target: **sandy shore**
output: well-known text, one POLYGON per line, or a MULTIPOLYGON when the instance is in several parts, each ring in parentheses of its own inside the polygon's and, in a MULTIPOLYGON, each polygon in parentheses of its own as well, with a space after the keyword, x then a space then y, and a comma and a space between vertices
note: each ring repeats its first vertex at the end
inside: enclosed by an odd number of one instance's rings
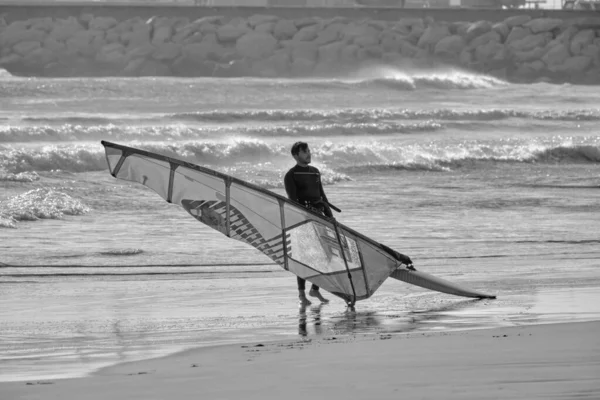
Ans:
POLYGON ((125 364, 105 369, 90 377, 77 379, 0 383, 0 398, 13 400, 22 399, 226 399, 358 399, 594 399, 600 398, 600 322, 568 323, 454 332, 407 334, 383 334, 347 337, 328 336, 318 340, 255 343, 199 349, 163 358, 125 364))

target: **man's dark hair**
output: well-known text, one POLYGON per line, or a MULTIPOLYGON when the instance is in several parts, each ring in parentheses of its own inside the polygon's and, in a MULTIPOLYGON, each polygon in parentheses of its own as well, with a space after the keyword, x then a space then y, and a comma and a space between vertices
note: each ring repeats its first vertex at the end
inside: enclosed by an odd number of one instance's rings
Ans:
POLYGON ((299 141, 299 142, 294 143, 291 149, 291 154, 294 155, 298 155, 301 150, 304 151, 306 151, 308 147, 308 143, 304 142, 299 141))

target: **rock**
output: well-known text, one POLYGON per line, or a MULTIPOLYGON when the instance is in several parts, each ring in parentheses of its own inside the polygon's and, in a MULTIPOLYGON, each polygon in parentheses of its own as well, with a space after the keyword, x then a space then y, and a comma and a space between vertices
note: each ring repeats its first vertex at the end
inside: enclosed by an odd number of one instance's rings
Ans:
POLYGON ((573 55, 578 55, 582 54, 583 49, 594 43, 595 36, 595 30, 590 29, 580 31, 572 38, 570 46, 570 50, 573 55))
POLYGON ((466 40, 462 37, 458 35, 454 35, 446 37, 441 40, 435 45, 434 52, 435 55, 444 56, 458 56, 467 45, 466 40))
POLYGON ((43 31, 47 33, 51 31, 52 30, 54 26, 54 22, 52 18, 50 17, 46 17, 42 18, 38 18, 31 20, 31 24, 29 29, 41 31, 43 31))
POLYGON ((445 37, 450 36, 449 30, 447 26, 434 25, 426 29, 425 31, 419 40, 417 46, 421 48, 425 48, 430 46, 433 47, 441 40, 445 37))
POLYGON ((37 41, 25 41, 27 42, 22 42, 17 44, 13 47, 13 51, 17 54, 23 56, 24 56, 33 51, 37 49, 41 48, 41 43, 37 41))
POLYGON ((163 25, 155 28, 153 33, 151 43, 158 46, 170 40, 173 34, 173 30, 172 26, 168 25, 163 25))
POLYGON ((494 42, 499 43, 501 42, 501 38, 500 34, 495 31, 490 31, 478 37, 473 39, 469 44, 470 49, 471 48, 476 48, 480 46, 488 44, 490 42, 494 42))
POLYGON ((532 33, 548 32, 560 27, 563 25, 563 20, 559 19, 545 18, 537 18, 539 19, 534 19, 524 24, 524 26, 530 29, 532 33))
POLYGON ((538 47, 530 50, 524 51, 515 51, 513 55, 514 59, 519 63, 533 62, 534 61, 539 60, 547 53, 547 49, 542 47, 538 47))
POLYGON ((386 52, 393 52, 398 53, 400 52, 401 44, 403 40, 403 36, 392 30, 388 30, 381 33, 380 38, 381 45, 382 49, 386 52))
POLYGON ((545 47, 550 41, 552 37, 549 33, 540 33, 542 34, 531 35, 527 36, 522 39, 513 41, 507 46, 513 51, 527 51, 539 47, 545 47))
POLYGON ((520 27, 516 27, 511 30, 505 42, 508 45, 514 41, 517 41, 525 38, 531 35, 531 31, 527 28, 520 27))
POLYGON ((266 22, 262 24, 256 26, 254 30, 257 32, 262 32, 272 34, 274 31, 274 29, 276 22, 266 22))
POLYGON ((157 46, 156 50, 152 53, 152 58, 159 61, 171 61, 177 59, 181 53, 182 45, 174 43, 164 43, 157 46))
POLYGON ((218 28, 216 32, 217 37, 219 41, 223 43, 230 42, 235 42, 241 37, 251 31, 250 27, 244 24, 232 25, 228 24, 218 28))
POLYGON ((465 33, 465 39, 468 43, 473 39, 491 31, 493 26, 491 22, 487 21, 479 21, 469 25, 465 33))
POLYGON ((331 43, 337 41, 339 37, 339 33, 337 30, 333 29, 326 29, 321 31, 320 31, 314 41, 317 45, 323 45, 331 43))
POLYGON ((0 58, 0 65, 4 65, 4 66, 18 63, 22 60, 22 56, 21 56, 17 54, 11 54, 7 56, 5 56, 0 58))
POLYGON ((77 32, 84 31, 83 27, 76 18, 71 17, 65 20, 56 20, 54 27, 51 32, 50 30, 49 36, 56 40, 60 42, 65 42, 69 39, 73 37, 77 32))
POLYGON ((575 56, 566 59, 560 69, 571 74, 576 73, 581 73, 587 70, 592 64, 592 58, 585 56, 575 56))
POLYGON ((520 16, 515 16, 507 18, 503 22, 511 29, 518 26, 522 26, 532 20, 531 16, 527 15, 518 15, 520 16))
POLYGON ((358 39, 365 38, 365 42, 371 43, 374 41, 379 41, 380 31, 377 29, 366 24, 362 24, 354 22, 343 27, 340 32, 340 35, 343 40, 349 43, 353 43, 358 39))
POLYGON ((317 60, 319 47, 313 42, 293 42, 290 53, 292 57, 292 61, 302 59, 310 61, 314 63, 317 60))
POLYGON ((332 64, 338 61, 341 53, 342 48, 346 46, 344 42, 335 42, 319 47, 318 52, 318 62, 323 63, 332 64))
POLYGON ((253 28, 264 23, 273 22, 277 22, 279 18, 275 16, 271 15, 263 15, 255 14, 257 15, 253 15, 248 18, 248 25, 253 28))
POLYGON ((156 51, 156 47, 150 43, 146 43, 134 48, 129 48, 126 53, 126 57, 129 59, 144 58, 148 57, 156 51))
POLYGON ((294 21, 282 19, 276 22, 273 28, 273 34, 276 39, 280 41, 289 39, 293 38, 298 31, 294 21))
POLYGON ((87 29, 93 30, 106 31, 112 28, 117 26, 118 22, 115 18, 111 17, 96 17, 90 20, 87 29))
POLYGON ((139 69, 138 76, 167 76, 171 75, 170 68, 166 65, 162 63, 152 60, 146 60, 139 69))
POLYGON ((259 59, 271 55, 278 46, 277 40, 271 35, 267 33, 253 32, 249 32, 238 39, 235 46, 238 54, 248 58, 259 59))
POLYGON ((290 73, 292 76, 301 77, 308 76, 312 74, 314 70, 316 63, 313 61, 302 58, 298 58, 300 59, 293 60, 290 66, 290 73))
POLYGON ((501 41, 504 41, 508 36, 511 30, 511 29, 505 22, 501 22, 493 25, 492 28, 493 31, 498 33, 501 37, 501 41))
POLYGON ((310 25, 300 29, 293 37, 294 42, 295 41, 312 41, 318 36, 319 28, 318 26, 314 25, 310 25))
POLYGON ((560 44, 553 47, 542 57, 542 61, 544 61, 549 67, 552 66, 560 65, 564 64, 565 60, 570 57, 569 51, 566 45, 560 44))

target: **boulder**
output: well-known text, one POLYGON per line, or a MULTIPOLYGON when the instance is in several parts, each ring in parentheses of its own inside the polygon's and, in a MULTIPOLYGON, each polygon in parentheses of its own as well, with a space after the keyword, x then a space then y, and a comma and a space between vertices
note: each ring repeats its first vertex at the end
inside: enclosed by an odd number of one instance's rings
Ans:
POLYGON ((531 35, 531 31, 527 28, 520 27, 516 27, 511 30, 505 42, 507 45, 514 41, 517 41, 525 38, 531 35))
POLYGON ((566 45, 560 44, 549 49, 549 51, 542 57, 542 61, 544 61, 549 67, 552 66, 562 65, 570 56, 569 50, 566 45))
POLYGON ((254 29, 257 32, 263 32, 271 34, 274 32, 274 29, 276 22, 272 21, 273 22, 266 22, 256 26, 254 29))
POLYGON ((182 55, 199 62, 209 60, 215 61, 220 60, 225 51, 225 50, 218 42, 215 35, 208 35, 199 43, 184 44, 181 50, 182 55))
POLYGON ((318 62, 321 63, 334 64, 339 60, 342 49, 345 47, 345 43, 340 41, 341 42, 336 42, 321 46, 318 50, 318 62))
POLYGON ((320 31, 314 41, 318 46, 323 45, 331 43, 337 41, 339 37, 339 32, 337 31, 339 30, 326 28, 325 30, 320 31))
POLYGON ((161 61, 170 61, 174 60, 179 57, 181 53, 182 45, 174 43, 164 43, 157 46, 156 50, 153 52, 152 57, 153 59, 161 61))
POLYGON ((57 20, 52 30, 49 34, 49 36, 58 41, 64 42, 73 37, 77 32, 84 31, 83 27, 76 18, 72 17, 64 20, 57 20))
POLYGON ((154 28, 152 39, 151 43, 158 46, 169 41, 173 34, 173 30, 172 26, 168 25, 162 25, 154 28))
POLYGON ((550 33, 541 33, 539 34, 531 35, 527 36, 522 39, 513 41, 507 45, 512 51, 527 51, 539 47, 545 47, 550 41, 552 37, 550 33))
POLYGON ((575 56, 566 59, 560 69, 571 74, 581 73, 587 70, 592 64, 592 58, 585 56, 575 56))
POLYGON ((239 24, 235 25, 226 24, 218 28, 216 32, 217 37, 219 41, 223 43, 230 42, 235 42, 241 37, 251 31, 251 28, 247 25, 243 24, 239 24))
POLYGON ((303 58, 300 58, 293 61, 290 66, 290 75, 298 77, 303 77, 311 75, 313 72, 316 64, 315 61, 308 60, 303 58))
POLYGON ((248 25, 253 28, 262 24, 270 22, 277 22, 279 18, 273 15, 262 15, 257 14, 250 16, 247 21, 248 21, 248 25))
POLYGON ((403 40, 403 36, 392 30, 386 30, 381 33, 380 37, 380 41, 382 49, 386 52, 393 52, 398 53, 400 52, 401 44, 403 40))
POLYGON ((293 41, 290 47, 291 51, 292 61, 302 59, 310 61, 314 63, 317 60, 319 47, 313 42, 297 42, 293 41))
POLYGON ((498 33, 501 37, 501 41, 504 41, 508 36, 511 30, 511 29, 505 22, 501 22, 493 25, 492 28, 493 31, 498 33))
POLYGON ((26 42, 21 42, 13 46, 13 52, 21 56, 24 56, 33 51, 37 49, 41 48, 41 43, 38 41, 24 41, 26 42))
POLYGON ((355 42, 357 39, 366 38, 366 42, 379 41, 379 36, 381 32, 377 29, 369 25, 355 22, 349 24, 344 26, 340 31, 340 35, 343 40, 349 43, 355 42))
POLYGON ((546 18, 537 18, 539 19, 534 19, 524 24, 524 26, 530 29, 532 33, 548 32, 560 27, 564 24, 562 19, 546 18))
POLYGON ((532 20, 531 16, 527 15, 521 15, 517 16, 513 16, 506 19, 503 22, 511 29, 518 26, 522 26, 532 20))
POLYGON ((513 53, 513 57, 516 62, 519 63, 533 62, 534 61, 539 60, 547 53, 547 49, 542 47, 538 47, 530 50, 522 51, 516 51, 513 53))
POLYGON ((441 40, 446 37, 450 36, 450 33, 448 27, 443 25, 435 25, 428 27, 418 41, 417 46, 421 48, 433 47, 441 40))
POLYGON ((593 43, 596 36, 595 31, 591 29, 586 29, 588 30, 583 30, 578 32, 572 39, 570 45, 570 50, 573 55, 581 55, 583 50, 593 43))
POLYGON ((440 56, 458 56, 467 45, 466 40, 462 37, 458 35, 453 35, 442 39, 436 44, 434 50, 434 54, 440 56))
POLYGON ((493 26, 491 22, 487 21, 479 21, 469 25, 466 31, 464 36, 466 41, 469 42, 473 39, 491 31, 493 26))
POLYGON ((267 33, 255 32, 249 32, 238 39, 235 46, 238 53, 244 57, 247 57, 251 59, 259 59, 271 55, 278 46, 278 41, 271 35, 267 33))
POLYGON ((66 50, 66 46, 63 42, 59 42, 54 39, 50 37, 48 37, 44 40, 43 45, 43 47, 47 49, 56 53, 60 53, 66 50))
POLYGON ((312 41, 318 36, 319 28, 317 25, 310 25, 305 27, 304 27, 297 31, 293 37, 294 42, 295 41, 312 41))
POLYGON ((95 30, 106 31, 118 25, 118 21, 112 17, 95 17, 90 20, 88 24, 88 29, 95 30))
POLYGON ((30 20, 31 24, 29 29, 41 31, 43 31, 47 33, 51 31, 53 29, 54 25, 54 20, 50 17, 45 17, 41 18, 38 18, 30 20))
POLYGON ((294 21, 289 20, 285 19, 279 19, 275 24, 273 28, 273 36, 279 41, 293 38, 298 31, 294 21))
POLYGON ((499 43, 503 40, 500 39, 502 39, 499 33, 495 31, 490 31, 480 36, 475 38, 469 43, 469 47, 472 48, 476 48, 480 46, 485 45, 490 42, 494 42, 499 43))

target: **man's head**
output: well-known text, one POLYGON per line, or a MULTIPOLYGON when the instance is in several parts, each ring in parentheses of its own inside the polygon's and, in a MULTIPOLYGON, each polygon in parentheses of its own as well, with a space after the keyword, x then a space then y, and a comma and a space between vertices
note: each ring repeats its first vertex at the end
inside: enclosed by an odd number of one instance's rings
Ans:
POLYGON ((295 142, 291 149, 291 153, 298 165, 305 166, 311 163, 311 153, 307 143, 305 142, 295 142))

